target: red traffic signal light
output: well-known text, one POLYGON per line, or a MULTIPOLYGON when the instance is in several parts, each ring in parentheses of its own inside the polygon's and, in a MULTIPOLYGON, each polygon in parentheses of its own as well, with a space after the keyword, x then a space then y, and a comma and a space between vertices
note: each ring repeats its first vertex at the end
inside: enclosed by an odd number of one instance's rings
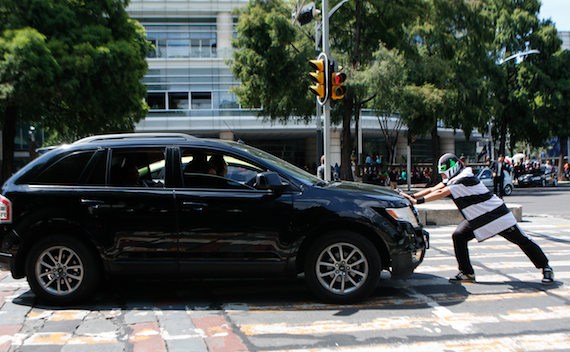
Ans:
POLYGON ((344 85, 344 83, 346 79, 346 75, 345 73, 333 72, 331 76, 331 81, 332 85, 331 92, 331 99, 336 100, 344 98, 344 96, 346 92, 346 88, 344 85))

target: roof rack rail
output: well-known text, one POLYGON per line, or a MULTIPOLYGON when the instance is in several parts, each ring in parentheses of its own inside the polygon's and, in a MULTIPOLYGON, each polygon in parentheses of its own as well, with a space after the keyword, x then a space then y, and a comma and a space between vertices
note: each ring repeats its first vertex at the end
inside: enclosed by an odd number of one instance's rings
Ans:
POLYGON ((99 141, 118 141, 122 140, 145 139, 167 139, 190 140, 194 140, 197 138, 183 133, 123 133, 125 134, 120 134, 98 135, 84 138, 77 141, 72 144, 84 144, 91 143, 99 141))

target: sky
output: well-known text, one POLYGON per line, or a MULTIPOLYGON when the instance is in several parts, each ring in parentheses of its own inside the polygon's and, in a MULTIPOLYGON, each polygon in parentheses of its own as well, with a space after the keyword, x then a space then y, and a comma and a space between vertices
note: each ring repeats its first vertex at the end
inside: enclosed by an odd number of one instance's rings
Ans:
POLYGON ((539 19, 550 19, 554 22, 556 27, 558 31, 570 31, 570 0, 541 0, 542 4, 539 15, 539 19))

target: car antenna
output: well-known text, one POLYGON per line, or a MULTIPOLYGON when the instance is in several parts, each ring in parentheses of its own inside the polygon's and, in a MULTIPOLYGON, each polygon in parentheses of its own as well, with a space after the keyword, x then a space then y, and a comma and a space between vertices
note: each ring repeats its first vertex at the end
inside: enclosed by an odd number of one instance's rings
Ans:
POLYGON ((236 138, 237 136, 237 143, 241 144, 245 144, 241 138, 239 138, 239 137, 226 122, 225 120, 224 122, 228 128, 233 133, 236 138))

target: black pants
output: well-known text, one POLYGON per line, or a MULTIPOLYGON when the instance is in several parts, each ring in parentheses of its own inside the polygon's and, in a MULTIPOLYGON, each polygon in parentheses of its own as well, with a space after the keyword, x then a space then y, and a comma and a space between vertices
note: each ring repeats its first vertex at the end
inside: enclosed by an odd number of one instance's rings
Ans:
POLYGON ((504 176, 502 177, 497 176, 493 178, 493 193, 497 195, 497 196, 501 198, 503 197, 504 187, 504 176))
MULTIPOLYGON (((548 260, 539 246, 531 239, 524 234, 517 225, 516 225, 498 234, 501 236, 520 247, 522 250, 537 268, 544 268, 548 266, 548 260)), ((460 271, 465 274, 474 274, 474 270, 471 264, 468 251, 468 242, 476 237, 468 221, 465 220, 461 222, 452 235, 456 259, 457 259, 460 271)))

